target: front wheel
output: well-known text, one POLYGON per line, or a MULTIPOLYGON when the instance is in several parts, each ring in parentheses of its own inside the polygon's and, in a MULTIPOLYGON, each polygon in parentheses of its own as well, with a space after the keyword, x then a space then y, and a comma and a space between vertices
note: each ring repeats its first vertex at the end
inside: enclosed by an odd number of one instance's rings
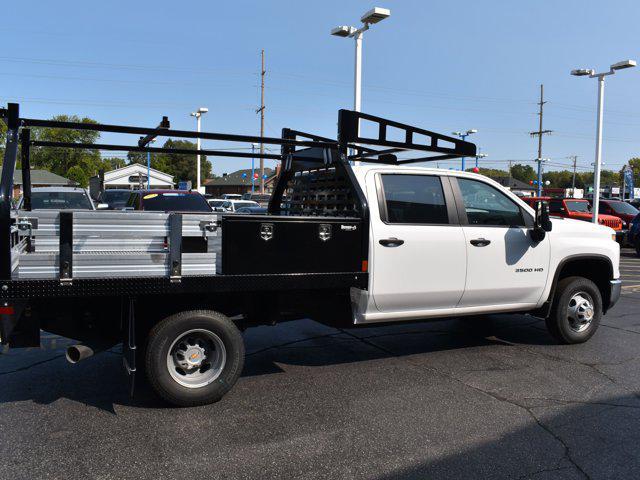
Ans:
POLYGON ((226 316, 214 311, 199 310, 182 312, 168 317, 156 325, 149 333, 145 358, 145 366, 148 379, 155 392, 166 401, 177 406, 196 406, 216 402, 230 390, 237 380, 242 370, 244 361, 244 346, 242 337, 236 326, 226 316))
POLYGON ((546 320, 547 329, 555 339, 564 344, 573 344, 585 342, 592 337, 599 325, 602 314, 602 299, 599 289, 592 281, 582 277, 568 277, 563 279, 558 283, 550 315, 546 320))

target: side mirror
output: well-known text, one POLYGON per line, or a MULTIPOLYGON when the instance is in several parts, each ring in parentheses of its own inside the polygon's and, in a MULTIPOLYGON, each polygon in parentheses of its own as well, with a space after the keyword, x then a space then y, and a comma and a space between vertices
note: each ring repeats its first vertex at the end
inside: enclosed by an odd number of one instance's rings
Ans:
POLYGON ((109 208, 109 204, 105 203, 100 203, 96 205, 96 209, 99 210, 104 210, 109 208))
POLYGON ((537 201, 535 205, 535 215, 534 226, 530 233, 533 240, 537 242, 542 241, 545 237, 547 232, 552 231, 552 223, 550 219, 548 204, 542 201, 537 201))

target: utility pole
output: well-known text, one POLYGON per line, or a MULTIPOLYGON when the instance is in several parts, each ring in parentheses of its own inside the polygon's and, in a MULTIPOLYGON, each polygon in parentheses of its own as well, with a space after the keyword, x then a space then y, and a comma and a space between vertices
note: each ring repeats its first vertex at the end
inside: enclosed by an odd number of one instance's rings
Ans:
POLYGON ((551 134, 553 130, 543 130, 543 107, 546 102, 544 100, 544 95, 543 86, 541 83, 540 89, 539 114, 538 112, 539 120, 539 127, 538 131, 530 132, 530 135, 533 137, 538 136, 538 156, 536 160, 538 164, 537 180, 538 190, 537 194, 541 197, 542 191, 542 135, 547 134, 551 134))
MULTIPOLYGON (((264 124, 265 102, 265 65, 264 48, 261 51, 261 107, 257 110, 257 114, 259 112, 261 117, 260 128, 260 132, 261 140, 264 136, 264 124)), ((261 141, 260 146, 260 193, 264 195, 264 143, 261 141)))
POLYGON ((512 162, 510 159, 508 162, 508 185, 511 186, 512 180, 512 162))
POLYGON ((576 178, 577 158, 579 158, 575 155, 568 157, 573 160, 573 170, 572 189, 572 196, 575 197, 575 186, 576 178))

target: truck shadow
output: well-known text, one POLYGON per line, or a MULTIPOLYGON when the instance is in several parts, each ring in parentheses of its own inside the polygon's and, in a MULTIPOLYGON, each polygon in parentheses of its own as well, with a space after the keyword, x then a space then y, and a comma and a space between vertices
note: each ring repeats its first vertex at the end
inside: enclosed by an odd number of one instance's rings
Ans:
MULTIPOLYGON (((459 350, 475 347, 507 345, 511 343, 546 344, 554 343, 545 331, 536 327, 541 321, 521 315, 512 315, 506 318, 434 321, 395 325, 345 329, 327 326, 311 320, 301 320, 283 323, 273 327, 256 327, 245 332, 246 358, 242 377, 249 377, 283 372, 279 364, 310 366, 325 366, 419 354, 428 355, 447 350, 459 350)), ((123 369, 119 345, 73 366, 64 359, 64 350, 72 341, 57 336, 54 348, 43 343, 42 349, 11 349, 0 356, 0 377, 3 387, 0 391, 0 404, 24 401, 47 405, 62 399, 68 399, 115 414, 117 406, 158 409, 171 408, 156 397, 145 382, 143 375, 138 374, 134 398, 130 398, 128 378, 123 369)))
POLYGON ((437 320, 393 325, 343 328, 326 326, 310 320, 296 321, 294 327, 287 323, 272 327, 260 327, 245 332, 247 351, 243 376, 251 376, 278 373, 284 371, 277 364, 308 366, 326 366, 360 361, 417 355, 427 355, 444 351, 489 346, 502 346, 517 343, 536 345, 547 345, 555 343, 545 330, 543 321, 525 315, 510 315, 478 318, 437 320))

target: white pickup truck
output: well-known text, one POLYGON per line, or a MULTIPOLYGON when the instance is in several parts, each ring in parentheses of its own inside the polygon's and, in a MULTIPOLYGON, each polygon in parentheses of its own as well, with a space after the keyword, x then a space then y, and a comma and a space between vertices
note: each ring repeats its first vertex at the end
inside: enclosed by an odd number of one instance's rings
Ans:
MULTIPOLYGON (((82 341, 68 350, 68 359, 75 363, 121 341, 127 370, 132 381, 142 362, 152 388, 165 400, 181 407, 218 401, 235 383, 242 371, 244 356, 242 329, 305 317, 349 328, 378 323, 519 312, 545 318, 549 331, 560 343, 583 343, 596 332, 601 318, 620 297, 619 246, 611 228, 568 219, 550 219, 546 203, 536 203, 536 210, 488 178, 471 173, 416 167, 415 163, 475 155, 474 144, 359 112, 340 111, 338 141, 285 129, 280 139, 18 118, 15 104, 7 112, 9 131, 0 187, 0 336, 3 343, 18 346, 39 346, 41 329, 82 341), (22 133, 22 173, 28 172, 29 147, 61 147, 53 142, 29 141, 29 127, 87 129, 152 136, 161 135, 282 145, 282 154, 267 154, 282 164, 266 215, 229 215, 217 213, 93 212, 10 211, 18 133, 22 133), (359 124, 373 124, 374 136, 360 134, 359 124), (408 151, 420 153, 417 158, 406 158, 408 151), (386 138, 394 128, 398 139, 386 138)), ((230 155, 229 151, 202 150, 205 155, 230 155)), ((64 148, 90 148, 84 145, 63 144, 64 148)))

